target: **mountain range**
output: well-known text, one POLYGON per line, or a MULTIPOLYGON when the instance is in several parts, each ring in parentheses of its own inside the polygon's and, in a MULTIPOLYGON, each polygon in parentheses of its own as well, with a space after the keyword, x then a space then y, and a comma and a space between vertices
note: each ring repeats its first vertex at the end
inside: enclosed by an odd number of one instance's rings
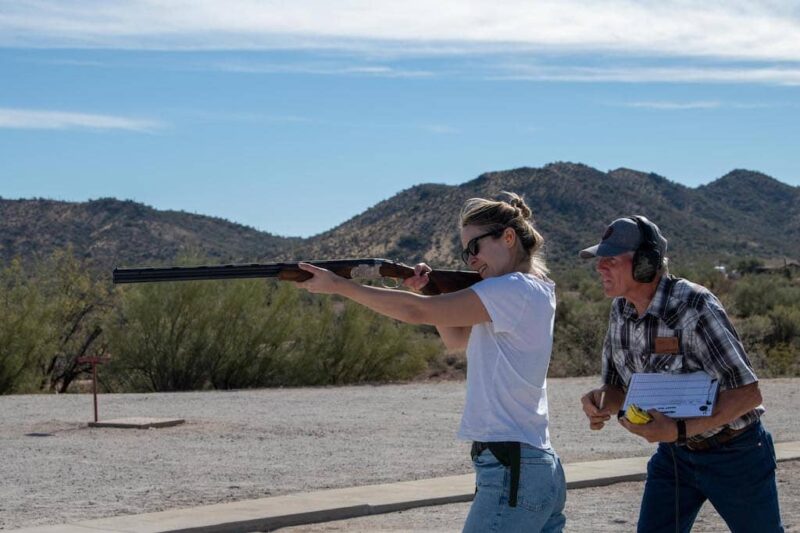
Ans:
POLYGON ((423 184, 404 190, 330 230, 308 238, 281 237, 218 218, 176 211, 161 211, 136 202, 107 198, 85 202, 68 202, 42 199, 10 200, 0 198, 0 256, 4 263, 17 256, 25 260, 46 256, 55 249, 71 246, 74 252, 102 270, 116 266, 170 264, 185 255, 201 256, 214 263, 367 257, 384 257, 410 263, 425 261, 436 267, 458 267, 458 214, 464 201, 472 197, 492 197, 505 190, 521 193, 533 211, 535 224, 545 238, 548 262, 557 265, 576 265, 578 250, 598 241, 609 221, 622 216, 640 213, 657 223, 668 240, 671 261, 692 262, 697 260, 726 261, 747 257, 763 258, 800 257, 800 190, 756 171, 735 170, 708 184, 691 189, 658 175, 622 168, 605 172, 580 164, 560 162, 537 168, 524 168, 486 173, 461 185, 423 184))

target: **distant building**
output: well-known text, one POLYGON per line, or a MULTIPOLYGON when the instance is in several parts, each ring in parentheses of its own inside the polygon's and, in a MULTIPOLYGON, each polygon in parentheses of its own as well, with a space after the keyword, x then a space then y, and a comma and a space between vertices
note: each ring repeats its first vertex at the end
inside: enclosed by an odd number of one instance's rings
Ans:
POLYGON ((765 260, 764 264, 755 268, 755 272, 760 273, 785 273, 793 275, 800 273, 800 262, 790 259, 784 258, 782 259, 765 260))

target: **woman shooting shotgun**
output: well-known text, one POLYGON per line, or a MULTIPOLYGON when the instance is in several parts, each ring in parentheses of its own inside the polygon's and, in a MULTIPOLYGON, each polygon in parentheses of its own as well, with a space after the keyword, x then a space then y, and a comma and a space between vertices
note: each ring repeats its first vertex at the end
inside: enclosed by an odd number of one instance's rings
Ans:
MULTIPOLYGON (((346 297, 379 313, 407 323, 435 325, 447 349, 466 349, 468 366, 466 401, 457 437, 472 442, 471 453, 476 473, 477 491, 464 527, 465 532, 562 531, 565 521, 563 513, 566 495, 564 474, 559 459, 550 445, 546 388, 546 375, 552 350, 555 290, 541 254, 543 238, 532 225, 531 211, 519 195, 504 192, 505 200, 469 199, 460 213, 461 258, 483 279, 468 288, 446 294, 431 296, 361 285, 311 264, 300 262, 299 267, 314 276, 295 285, 312 293, 335 294, 346 297)), ((417 264, 414 276, 403 281, 406 286, 419 291, 428 283, 429 265, 417 264)))

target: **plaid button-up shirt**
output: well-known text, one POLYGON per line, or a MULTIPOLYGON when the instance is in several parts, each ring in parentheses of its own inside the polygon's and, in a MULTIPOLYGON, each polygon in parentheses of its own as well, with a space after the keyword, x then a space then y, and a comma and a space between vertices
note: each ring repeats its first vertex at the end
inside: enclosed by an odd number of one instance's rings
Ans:
MULTIPOLYGON (((634 306, 622 297, 615 298, 612 304, 607 335, 604 343, 602 379, 604 384, 626 389, 634 372, 682 373, 703 370, 718 380, 720 390, 734 389, 758 381, 738 335, 718 299, 704 287, 679 278, 663 275, 652 300, 643 316, 639 317, 634 306), (677 349, 670 349, 670 353, 658 353, 656 338, 677 338, 677 349)), ((765 410, 762 405, 728 424, 732 429, 741 429, 758 419, 765 410)), ((721 431, 725 426, 721 426, 694 437, 689 440, 700 440, 721 431)))

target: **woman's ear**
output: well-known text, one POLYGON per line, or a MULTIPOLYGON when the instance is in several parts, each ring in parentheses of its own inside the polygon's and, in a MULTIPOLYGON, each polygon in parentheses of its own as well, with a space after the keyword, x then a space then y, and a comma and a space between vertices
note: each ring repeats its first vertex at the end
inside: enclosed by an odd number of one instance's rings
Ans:
POLYGON ((511 247, 515 244, 517 237, 516 233, 513 228, 508 227, 504 229, 503 236, 503 241, 506 246, 511 247))

